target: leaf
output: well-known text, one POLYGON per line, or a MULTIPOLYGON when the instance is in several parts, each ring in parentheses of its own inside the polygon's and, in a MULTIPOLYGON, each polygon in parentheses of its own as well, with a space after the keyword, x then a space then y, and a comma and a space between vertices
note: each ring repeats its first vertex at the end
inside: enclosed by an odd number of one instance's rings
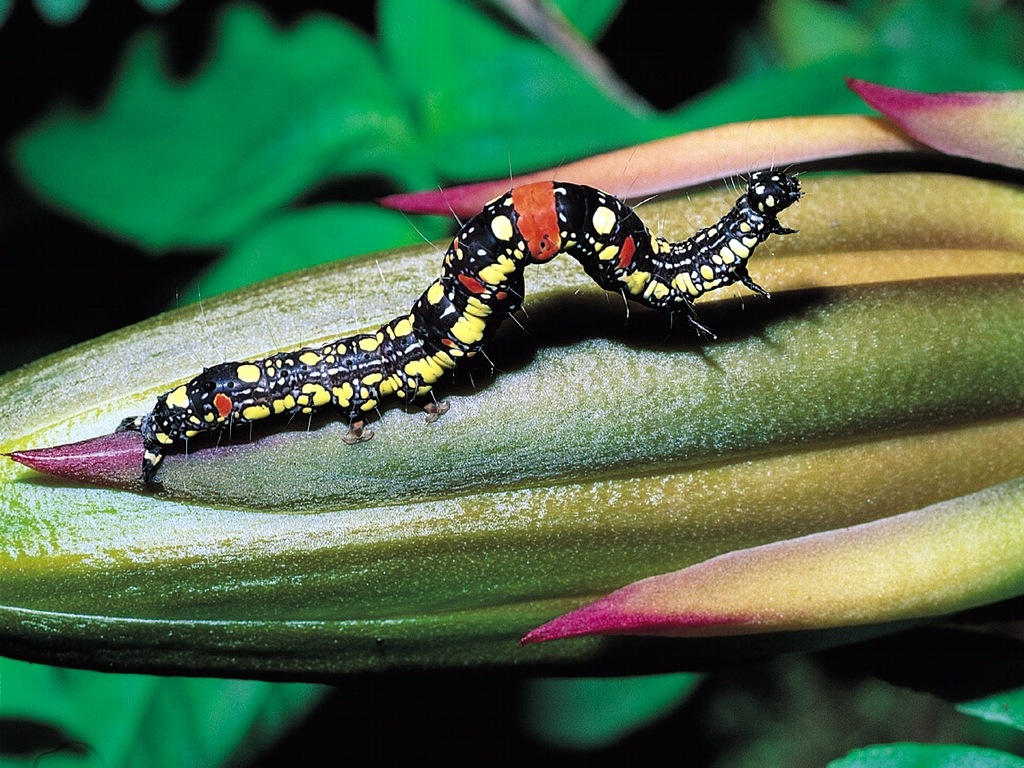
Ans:
POLYGON ((223 292, 290 271, 341 259, 349 256, 419 243, 440 237, 446 228, 441 222, 428 220, 411 223, 407 217, 369 205, 334 205, 317 206, 271 216, 265 222, 243 237, 209 270, 199 278, 193 288, 186 293, 186 301, 208 298, 223 292))
POLYGON ((662 675, 609 678, 548 678, 532 680, 525 685, 525 714, 526 724, 533 736, 548 744, 564 749, 594 750, 603 748, 652 723, 687 699, 701 682, 703 675, 677 673, 662 675))
POLYGON ((998 723, 1009 726, 1018 730, 1024 730, 1024 688, 1013 691, 958 704, 957 710, 966 714, 974 716, 986 721, 998 723))
POLYGON ((233 680, 115 675, 79 670, 58 669, 0 658, 0 673, 4 682, 3 712, 0 727, 7 736, 0 751, 4 764, 18 765, 16 757, 23 757, 26 765, 57 760, 66 756, 96 760, 109 767, 145 765, 192 765, 215 766, 242 762, 276 739, 323 698, 330 689, 320 685, 233 680), (13 730, 19 732, 17 754, 13 730))
POLYGON ((381 173, 406 183, 431 184, 405 112, 397 100, 369 42, 351 27, 327 17, 312 17, 288 31, 278 30, 253 6, 233 6, 223 14, 216 50, 200 73, 187 83, 171 82, 163 72, 161 42, 153 32, 138 36, 126 56, 121 77, 103 108, 92 115, 66 112, 49 117, 20 137, 13 147, 13 160, 26 185, 53 204, 94 225, 153 250, 218 245, 235 239, 269 211, 292 199, 332 173, 381 173))
POLYGON ((1008 753, 976 746, 915 744, 902 743, 898 744, 872 746, 852 751, 847 756, 830 762, 827 768, 965 768, 1019 768, 1024 765, 1024 759, 1008 753))
POLYGON ((382 49, 389 69, 411 105, 429 155, 436 160, 438 174, 448 177, 508 176, 509 170, 561 162, 569 151, 576 156, 656 137, 667 132, 653 113, 638 117, 584 77, 572 64, 540 43, 493 22, 475 4, 449 0, 424 3, 413 0, 382 0, 379 6, 379 23, 382 49))

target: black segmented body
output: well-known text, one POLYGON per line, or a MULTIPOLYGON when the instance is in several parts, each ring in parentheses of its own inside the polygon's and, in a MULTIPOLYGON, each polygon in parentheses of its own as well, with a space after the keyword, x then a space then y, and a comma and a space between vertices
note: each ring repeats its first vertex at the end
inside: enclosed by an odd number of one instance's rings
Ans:
MULTIPOLYGON (((523 270, 528 264, 544 263, 563 252, 575 257, 598 285, 647 306, 670 311, 682 310, 698 330, 710 334, 693 316, 693 300, 710 290, 737 282, 767 297, 767 292, 751 280, 745 266, 755 247, 770 235, 794 232, 778 224, 777 214, 800 199, 799 182, 781 171, 753 173, 746 191, 718 223, 677 244, 652 235, 636 214, 619 199, 591 187, 561 182, 540 182, 518 187, 494 201, 460 228, 444 257, 442 275, 426 289, 408 313, 386 323, 374 332, 351 335, 329 343, 252 361, 219 364, 159 397, 152 412, 124 421, 118 429, 141 431, 145 448, 141 479, 152 483, 166 449, 201 433, 282 413, 309 413, 328 404, 338 407, 351 421, 347 440, 354 442, 372 437, 362 417, 388 395, 410 401, 429 392, 436 381, 462 358, 474 355, 507 317, 521 307, 524 296, 523 270)), ((448 406, 427 405, 428 420, 435 420, 448 406)))

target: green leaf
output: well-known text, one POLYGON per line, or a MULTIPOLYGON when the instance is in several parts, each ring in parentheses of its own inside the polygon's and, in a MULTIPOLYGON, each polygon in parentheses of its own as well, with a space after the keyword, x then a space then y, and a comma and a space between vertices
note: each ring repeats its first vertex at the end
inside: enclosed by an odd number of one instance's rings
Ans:
POLYGON ((381 43, 388 65, 412 106, 429 153, 436 161, 439 174, 451 178, 509 175, 510 170, 517 171, 663 135, 670 130, 653 113, 637 116, 581 76, 580 72, 559 54, 509 28, 497 24, 472 3, 448 0, 423 3, 416 0, 382 0, 379 7, 381 43))
POLYGON ((544 742, 563 749, 598 749, 605 747, 654 722, 684 701, 695 691, 703 675, 676 673, 662 675, 609 678, 550 678, 531 680, 525 690, 526 724, 534 736, 544 742))
POLYGON ((954 745, 935 745, 902 743, 898 744, 873 746, 855 750, 844 757, 830 762, 827 768, 1021 768, 1024 764, 1024 759, 1011 754, 981 747, 954 745))
POLYGON ((62 25, 69 24, 75 20, 88 4, 88 0, 34 0, 36 9, 46 22, 56 25, 62 25))
POLYGON ((121 77, 104 108, 92 115, 65 112, 49 117, 17 140, 12 157, 25 182, 48 201, 99 227, 151 249, 218 245, 235 239, 261 217, 333 173, 380 173, 410 184, 431 184, 409 125, 369 42, 355 29, 328 17, 311 17, 290 30, 279 30, 252 6, 235 6, 223 14, 217 47, 204 69, 188 83, 171 82, 163 72, 161 42, 153 32, 139 35, 126 55, 121 77))
POLYGON ((80 670, 61 669, 0 658, 0 677, 3 681, 3 707, 0 724, 7 738, 0 748, 0 762, 7 766, 93 763, 97 761, 107 767, 192 765, 217 766, 254 757, 319 702, 330 689, 320 685, 233 680, 116 675, 80 670), (15 731, 23 731, 16 754, 12 744, 15 731), (34 725, 25 733, 26 723, 34 725))
POLYGON ((958 711, 977 717, 990 722, 1000 723, 1019 730, 1024 730, 1024 688, 960 704, 956 707, 958 711))
POLYGON ((186 302, 208 297, 290 271, 341 259, 349 256, 412 244, 441 237, 447 225, 436 219, 422 219, 414 224, 405 216, 370 205, 324 205, 295 211, 289 211, 270 218, 236 243, 214 266, 203 275, 186 295, 186 302))

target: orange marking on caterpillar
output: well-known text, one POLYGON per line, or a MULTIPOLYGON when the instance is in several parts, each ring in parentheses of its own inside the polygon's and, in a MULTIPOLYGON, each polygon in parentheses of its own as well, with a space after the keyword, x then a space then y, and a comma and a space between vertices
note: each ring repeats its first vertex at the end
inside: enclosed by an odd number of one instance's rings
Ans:
POLYGON ((230 398, 223 393, 217 393, 213 401, 215 407, 222 418, 227 418, 231 411, 232 407, 232 402, 230 398))
POLYGON ((620 269, 624 269, 632 262, 636 247, 635 241, 632 236, 628 236, 623 243, 618 256, 618 265, 620 269))
POLYGON ((487 287, 478 279, 472 276, 463 274, 459 274, 458 277, 459 282, 468 290, 472 293, 478 295, 485 293, 487 291, 487 287))
POLYGON ((539 264, 550 260, 560 252, 561 246, 560 228, 557 216, 553 182, 537 182, 513 189, 513 206, 518 216, 517 226, 525 239, 530 252, 539 264))

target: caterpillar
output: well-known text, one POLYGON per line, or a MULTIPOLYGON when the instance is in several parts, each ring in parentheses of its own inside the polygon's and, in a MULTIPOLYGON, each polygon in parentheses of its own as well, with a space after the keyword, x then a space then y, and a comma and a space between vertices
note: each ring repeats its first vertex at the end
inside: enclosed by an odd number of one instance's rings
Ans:
MULTIPOLYGON (((517 187, 493 201, 460 228, 445 253, 441 276, 428 286, 409 311, 372 331, 252 361, 220 363, 158 397, 152 412, 122 421, 117 430, 141 432, 144 449, 140 481, 153 483, 166 450, 199 434, 284 413, 309 413, 331 404, 342 411, 350 421, 345 441, 353 444, 373 437, 364 420, 383 398, 393 396, 410 402, 430 392, 434 384, 462 359, 476 354, 506 318, 523 306, 525 266, 544 263, 564 252, 577 259, 595 283, 642 305, 669 311, 683 311, 697 332, 713 336, 694 316, 693 301, 706 292, 738 282, 768 299, 769 293, 750 278, 746 264, 756 247, 770 236, 794 233, 779 223, 776 216, 802 196, 797 178, 778 171, 752 173, 745 191, 720 221, 677 243, 653 235, 632 209, 615 197, 588 186, 558 182, 539 182, 517 187)), ((432 402, 425 407, 428 421, 435 421, 448 406, 432 402)))

